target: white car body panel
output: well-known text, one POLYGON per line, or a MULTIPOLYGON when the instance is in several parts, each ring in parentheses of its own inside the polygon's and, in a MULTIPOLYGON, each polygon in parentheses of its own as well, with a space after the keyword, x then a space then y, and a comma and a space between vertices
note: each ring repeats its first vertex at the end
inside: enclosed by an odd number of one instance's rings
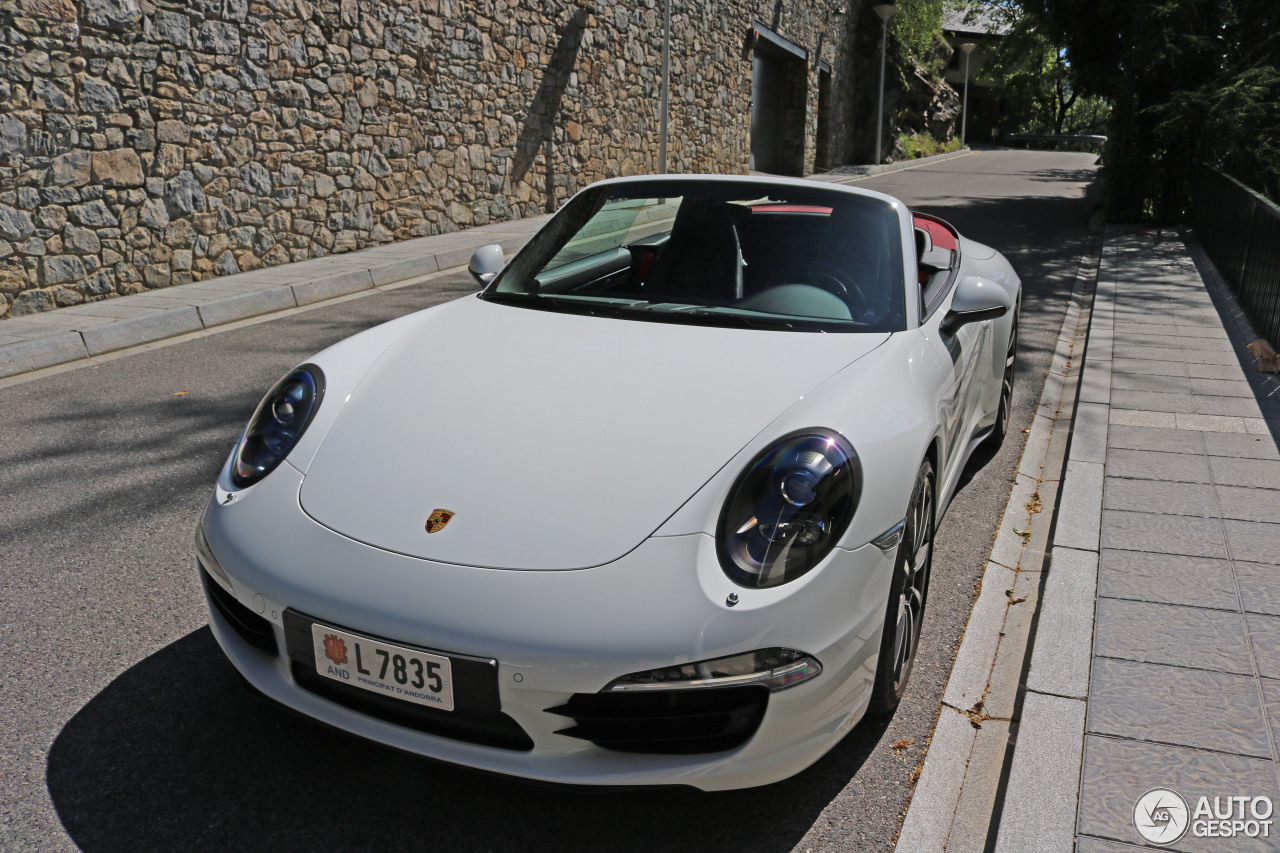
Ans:
POLYGON ((241 674, 257 691, 310 717, 367 738, 429 757, 537 780, 598 785, 684 784, 711 791, 765 784, 794 775, 828 751, 864 714, 871 695, 896 554, 869 544, 903 520, 916 473, 926 456, 935 461, 939 519, 975 444, 997 420, 1006 347, 1016 313, 940 331, 960 277, 977 275, 1005 289, 1016 307, 1021 282, 996 250, 959 237, 959 265, 948 295, 921 318, 911 212, 898 201, 851 187, 831 188, 893 203, 901 226, 907 323, 900 332, 822 334, 661 323, 546 312, 465 297, 355 335, 309 360, 325 373, 325 393, 313 419, 283 464, 251 487, 235 487, 228 458, 200 526, 225 578, 205 573, 269 626, 282 651, 274 657, 248 644, 210 597, 213 635, 241 674), (740 747, 711 754, 637 754, 613 751, 562 733, 571 721, 546 711, 577 695, 596 694, 621 675, 774 647, 800 650, 822 663, 819 676, 771 693, 760 728, 740 747), (482 745, 409 728, 322 698, 301 685, 285 648, 285 610, 346 630, 434 652, 495 659, 501 708, 533 741, 527 752, 482 745), (740 587, 722 569, 716 543, 718 519, 736 481, 749 464, 786 434, 817 428, 837 431, 854 446, 861 466, 861 500, 838 545, 815 567, 793 581, 763 589, 740 587), (423 522, 436 507, 458 513, 444 532, 427 535, 423 522))
POLYGON ((773 331, 653 323, 536 311, 466 298, 421 313, 411 333, 400 337, 354 390, 307 470, 300 503, 311 517, 349 537, 399 553, 463 565, 532 570, 578 569, 610 562, 639 545, 770 421, 818 383, 884 342, 889 335, 781 335, 773 331), (434 507, 458 513, 445 536, 423 536, 423 524, 434 507), (402 455, 370 452, 370 442, 407 449, 402 455), (808 366, 802 374, 793 369, 797 359, 808 366))

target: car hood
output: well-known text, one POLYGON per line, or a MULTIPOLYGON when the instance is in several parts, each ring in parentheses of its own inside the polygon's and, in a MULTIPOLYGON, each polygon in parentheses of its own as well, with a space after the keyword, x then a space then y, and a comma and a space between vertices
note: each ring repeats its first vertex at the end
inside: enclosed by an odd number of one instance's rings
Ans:
POLYGON ((416 557, 477 567, 534 570, 579 569, 608 563, 637 547, 773 419, 825 378, 885 342, 887 334, 829 334, 709 327, 552 313, 468 298, 421 313, 419 322, 386 351, 353 390, 306 471, 300 497, 303 510, 319 523, 360 542, 416 557), (445 528, 429 534, 425 523, 437 508, 453 514, 445 528))

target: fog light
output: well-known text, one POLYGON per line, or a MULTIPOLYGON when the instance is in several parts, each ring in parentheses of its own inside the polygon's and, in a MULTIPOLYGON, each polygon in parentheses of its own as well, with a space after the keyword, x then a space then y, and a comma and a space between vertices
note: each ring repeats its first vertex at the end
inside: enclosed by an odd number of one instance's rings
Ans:
POLYGON ((818 675, 821 671, 821 665, 817 660, 801 652, 783 648, 771 648, 747 653, 630 674, 617 679, 605 688, 605 692, 664 690, 761 684, 772 690, 780 690, 818 675))

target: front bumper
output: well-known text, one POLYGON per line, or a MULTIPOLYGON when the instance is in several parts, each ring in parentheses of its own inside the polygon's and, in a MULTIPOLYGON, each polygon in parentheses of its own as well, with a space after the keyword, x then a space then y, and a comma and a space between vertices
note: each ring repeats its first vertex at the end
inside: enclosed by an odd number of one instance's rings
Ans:
POLYGON ((701 534, 652 538, 626 556, 599 568, 568 571, 511 571, 460 567, 390 553, 343 537, 307 518, 296 500, 302 476, 286 464, 228 505, 212 500, 201 523, 206 537, 231 586, 205 574, 214 636, 243 677, 266 696, 308 716, 384 744, 445 761, 550 782, 598 785, 686 785, 712 790, 768 784, 799 772, 831 748, 862 715, 870 697, 893 558, 874 546, 832 553, 823 564, 793 583, 769 590, 746 590, 731 584, 719 567, 712 537, 701 534), (824 671, 808 681, 770 694, 753 735, 738 747, 701 754, 640 754, 609 749, 564 732, 576 722, 562 711, 624 674, 770 647, 796 648, 819 659, 824 671), (528 740, 518 748, 416 727, 307 688, 286 641, 286 611, 415 647, 494 660, 499 710, 528 740), (229 595, 274 636, 277 653, 247 639, 216 599, 229 595), (739 593, 736 607, 725 603, 729 592, 739 593))

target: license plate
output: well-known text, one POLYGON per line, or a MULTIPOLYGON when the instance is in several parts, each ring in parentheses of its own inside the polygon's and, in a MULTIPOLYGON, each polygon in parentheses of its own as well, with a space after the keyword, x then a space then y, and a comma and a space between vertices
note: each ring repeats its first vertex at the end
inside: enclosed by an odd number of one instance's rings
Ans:
POLYGON ((317 674, 336 681, 386 696, 446 711, 454 710, 451 661, 446 657, 377 641, 337 629, 312 623, 312 634, 317 674))

